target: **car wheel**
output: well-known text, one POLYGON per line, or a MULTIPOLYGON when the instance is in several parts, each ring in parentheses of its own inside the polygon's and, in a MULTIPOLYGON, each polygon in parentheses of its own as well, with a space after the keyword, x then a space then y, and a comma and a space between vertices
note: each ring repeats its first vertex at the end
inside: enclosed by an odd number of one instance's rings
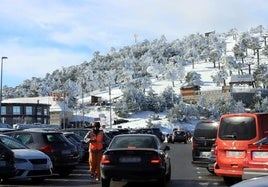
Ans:
POLYGON ((110 187, 111 178, 110 180, 110 178, 104 179, 105 178, 101 178, 101 186, 104 187, 110 187))
POLYGON ((166 176, 166 180, 168 183, 171 179, 171 165, 168 170, 168 172, 166 176))
POLYGON ((158 183, 159 187, 165 187, 166 183, 166 175, 162 176, 158 181, 158 183))
POLYGON ((212 174, 215 175, 215 173, 213 169, 209 169, 207 166, 207 171, 212 174))

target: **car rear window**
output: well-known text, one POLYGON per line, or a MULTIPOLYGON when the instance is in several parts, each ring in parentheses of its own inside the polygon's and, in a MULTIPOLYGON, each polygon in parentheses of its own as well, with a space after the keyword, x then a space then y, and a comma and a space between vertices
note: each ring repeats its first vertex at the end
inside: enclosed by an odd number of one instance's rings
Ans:
POLYGON ((49 134, 45 134, 45 136, 48 142, 55 143, 61 143, 66 142, 66 139, 63 134, 56 133, 53 133, 49 134))
POLYGON ((128 136, 121 137, 123 136, 118 136, 120 137, 115 137, 113 141, 111 142, 110 149, 125 148, 152 148, 156 149, 157 148, 157 144, 154 138, 153 137, 139 136, 135 137, 135 136, 126 137, 128 136))
POLYGON ((219 129, 219 138, 223 140, 228 140, 232 139, 239 140, 248 140, 252 139, 256 137, 256 123, 254 118, 253 117, 241 116, 233 116, 231 117, 223 118, 221 121, 219 129))
POLYGON ((194 137, 198 139, 215 139, 217 135, 217 130, 218 126, 217 122, 208 123, 204 122, 200 122, 202 123, 198 123, 195 128, 194 133, 194 137))

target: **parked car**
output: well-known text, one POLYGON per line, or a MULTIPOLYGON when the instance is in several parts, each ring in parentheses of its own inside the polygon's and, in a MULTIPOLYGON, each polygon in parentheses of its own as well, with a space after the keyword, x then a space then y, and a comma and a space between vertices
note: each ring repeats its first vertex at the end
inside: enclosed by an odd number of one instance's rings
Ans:
POLYGON ((14 152, 0 141, 0 181, 3 180, 5 180, 9 178, 14 177, 16 173, 15 164, 15 157, 14 152))
POLYGON ((242 178, 243 180, 252 178, 257 177, 268 175, 268 137, 266 137, 252 144, 249 144, 247 149, 247 153, 246 157, 244 161, 243 167, 243 171, 242 178))
POLYGON ((178 143, 185 142, 183 143, 187 144, 188 139, 186 131, 182 130, 177 130, 173 131, 173 132, 171 136, 171 143, 180 142, 178 143))
POLYGON ((215 163, 215 155, 211 155, 212 151, 211 150, 212 146, 215 144, 216 136, 217 136, 218 122, 213 120, 200 120, 196 125, 194 131, 192 141, 192 165, 196 167, 200 167, 207 168, 207 169, 210 173, 214 174, 214 167, 209 167, 209 163, 211 165, 215 163))
POLYGON ((246 158, 248 145, 253 143, 267 136, 268 126, 268 113, 235 113, 229 114, 222 115, 219 122, 219 126, 217 134, 215 151, 216 155, 216 161, 214 171, 218 176, 222 176, 227 184, 231 183, 235 180, 241 180, 243 171, 244 159, 246 158))
POLYGON ((88 156, 88 144, 84 142, 84 138, 77 134, 73 132, 63 132, 64 136, 72 143, 75 145, 79 154, 80 161, 85 161, 88 156))
POLYGON ((167 152, 170 148, 165 144, 161 144, 161 141, 155 135, 149 134, 122 134, 114 137, 111 142, 107 150, 103 154, 101 162, 101 183, 102 187, 109 187, 111 180, 138 181, 152 181, 150 180, 158 181, 161 186, 164 186, 167 181, 170 181, 171 175, 171 163, 170 158, 167 152))
POLYGON ((266 187, 268 183, 268 176, 261 176, 263 177, 258 177, 245 180, 239 182, 232 185, 230 186, 233 187, 266 187))
POLYGON ((62 132, 54 131, 54 130, 34 128, 35 129, 28 129, 10 132, 6 132, 15 138, 32 149, 36 149, 41 151, 48 155, 51 159, 53 163, 53 172, 57 173, 61 176, 68 176, 79 163, 79 154, 75 146, 64 136, 62 132))
POLYGON ((0 142, 4 144, 7 147, 12 150, 15 160, 16 175, 10 178, 11 179, 25 179, 30 178, 34 181, 41 181, 48 177, 52 176, 52 171, 53 165, 51 160, 47 155, 40 151, 32 149, 29 148, 11 136, 0 134, 0 142))
POLYGON ((85 153, 84 158, 81 160, 88 161, 89 151, 88 153, 89 147, 88 143, 84 142, 84 138, 86 135, 91 129, 92 128, 67 128, 65 129, 60 130, 63 132, 71 132, 79 135, 82 139, 81 140, 83 141, 83 145, 82 143, 85 153))

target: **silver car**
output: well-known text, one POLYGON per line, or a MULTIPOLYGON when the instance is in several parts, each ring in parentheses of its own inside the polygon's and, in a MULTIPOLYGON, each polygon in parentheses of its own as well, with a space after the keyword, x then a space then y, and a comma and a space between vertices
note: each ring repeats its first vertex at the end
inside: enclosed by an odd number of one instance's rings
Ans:
POLYGON ((34 181, 41 181, 48 177, 52 176, 52 170, 53 166, 51 161, 49 157, 44 153, 38 150, 32 149, 29 148, 14 138, 7 135, 0 134, 0 142, 2 143, 12 150, 15 156, 15 161, 16 175, 9 179, 25 179, 30 178, 34 181))

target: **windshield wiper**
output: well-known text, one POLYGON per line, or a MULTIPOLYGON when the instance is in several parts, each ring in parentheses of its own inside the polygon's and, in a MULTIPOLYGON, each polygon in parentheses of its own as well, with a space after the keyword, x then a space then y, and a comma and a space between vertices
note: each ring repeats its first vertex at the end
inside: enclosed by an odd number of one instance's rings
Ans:
POLYGON ((232 134, 230 135, 225 135, 221 136, 224 138, 231 139, 237 139, 237 136, 232 134))

